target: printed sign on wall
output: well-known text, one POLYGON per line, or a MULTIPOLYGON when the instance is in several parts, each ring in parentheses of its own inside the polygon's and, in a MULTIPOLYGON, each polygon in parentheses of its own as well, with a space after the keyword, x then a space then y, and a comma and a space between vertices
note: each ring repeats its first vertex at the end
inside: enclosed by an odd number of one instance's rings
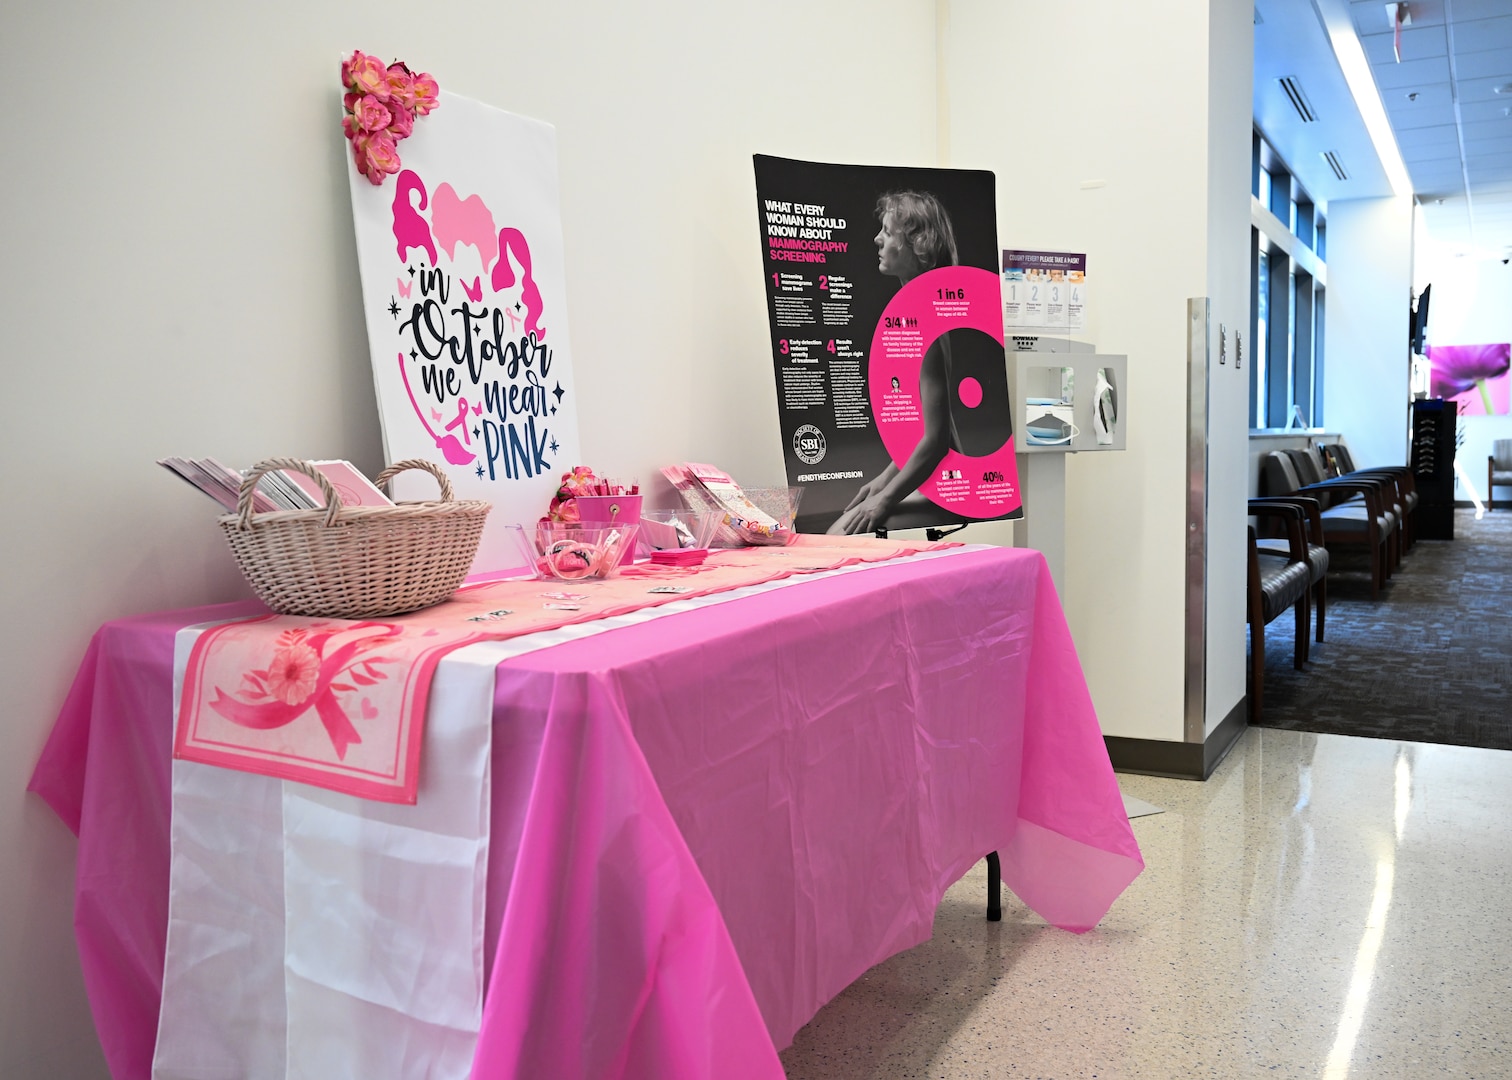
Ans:
POLYGON ((789 483, 803 490, 797 523, 802 532, 858 533, 1022 516, 1006 370, 996 242, 994 179, 991 172, 820 164, 757 155, 755 161, 764 272, 784 453, 789 483))
MULTIPOLYGON (((402 170, 375 187, 349 161, 348 168, 367 328, 387 460, 422 457, 442 465, 460 498, 486 499, 494 504, 473 570, 485 572, 518 564, 505 525, 534 521, 545 511, 563 472, 579 459, 575 394, 568 332, 554 128, 444 91, 437 108, 416 125, 404 145, 402 170)), ((411 472, 395 480, 397 499, 434 499, 434 479, 411 472)))
POLYGON ((1087 256, 1080 253, 1003 250, 1001 266, 1005 324, 1009 332, 1055 334, 1082 333, 1086 329, 1087 279, 1087 256))

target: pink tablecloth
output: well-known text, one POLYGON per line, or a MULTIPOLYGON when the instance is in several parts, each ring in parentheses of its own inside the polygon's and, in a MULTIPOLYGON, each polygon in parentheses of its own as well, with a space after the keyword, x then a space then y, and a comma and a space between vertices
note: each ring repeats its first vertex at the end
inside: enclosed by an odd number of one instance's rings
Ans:
MULTIPOLYGON (((496 690, 488 944, 494 958, 474 1076, 633 1077, 781 1076, 775 1053, 825 1002, 870 966, 926 938, 942 891, 990 849, 1001 852, 1004 882, 1049 922, 1074 930, 1092 927, 1142 867, 1068 633, 1040 555, 997 548, 868 569, 664 618, 519 657, 499 666, 496 690)), ((80 836, 76 930, 97 1027, 116 1078, 149 1075, 166 927, 172 635, 179 626, 252 610, 242 605, 111 622, 98 632, 31 784, 80 836)))

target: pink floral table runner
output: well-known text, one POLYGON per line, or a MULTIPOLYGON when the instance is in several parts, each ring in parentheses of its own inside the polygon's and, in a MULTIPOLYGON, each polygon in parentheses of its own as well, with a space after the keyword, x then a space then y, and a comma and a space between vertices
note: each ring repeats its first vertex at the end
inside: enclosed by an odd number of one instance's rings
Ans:
POLYGON ((436 664, 447 654, 472 642, 510 638, 797 575, 898 558, 955 544, 804 535, 786 548, 749 548, 714 552, 702 566, 674 568, 635 566, 606 581, 577 582, 509 580, 463 588, 450 601, 411 615, 384 620, 340 620, 271 615, 212 627, 197 638, 185 674, 174 747, 174 757, 305 783, 381 802, 415 803, 427 700, 436 664))

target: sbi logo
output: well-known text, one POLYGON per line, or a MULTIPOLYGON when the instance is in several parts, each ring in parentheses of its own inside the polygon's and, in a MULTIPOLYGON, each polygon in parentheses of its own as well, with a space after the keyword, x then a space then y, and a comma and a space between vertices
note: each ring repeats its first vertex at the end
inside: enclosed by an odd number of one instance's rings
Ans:
POLYGON ((793 448, 796 455, 806 465, 817 465, 826 456, 827 444, 824 435, 816 426, 805 424, 797 429, 793 438, 793 448))

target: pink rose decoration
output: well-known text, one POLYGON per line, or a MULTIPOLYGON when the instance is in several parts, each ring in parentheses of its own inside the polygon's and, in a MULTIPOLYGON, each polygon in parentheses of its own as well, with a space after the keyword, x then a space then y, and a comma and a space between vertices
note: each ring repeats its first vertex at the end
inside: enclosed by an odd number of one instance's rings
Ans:
POLYGON ((358 128, 362 131, 371 133, 383 131, 389 127, 392 119, 391 111, 373 95, 369 94, 360 99, 352 113, 358 128))
POLYGON ((581 520, 580 511, 576 504, 576 497, 592 495, 596 492, 595 483, 597 479, 589 466, 575 466, 570 473, 563 473, 558 491, 551 501, 546 517, 541 520, 563 523, 576 523, 581 520))
POLYGON ((385 132, 372 133, 362 133, 353 139, 354 152, 359 168, 373 185, 381 185, 385 176, 397 173, 401 166, 396 144, 392 137, 385 132))
POLYGON ((296 705, 308 699, 317 689, 320 666, 320 658, 317 652, 308 645, 300 643, 275 650, 268 672, 267 685, 269 694, 288 705, 296 705))
POLYGON ((423 116, 434 110, 439 105, 439 87, 435 79, 428 72, 413 76, 412 83, 412 89, 414 101, 414 110, 417 115, 423 116))
POLYGON ((351 141, 354 163, 373 185, 381 185, 385 177, 398 172, 401 165, 396 143, 412 134, 416 118, 427 114, 439 105, 439 86, 429 74, 414 75, 401 60, 384 67, 377 58, 358 51, 341 63, 341 79, 345 88, 343 130, 346 138, 351 141))
POLYGON ((356 51, 348 62, 343 65, 343 83, 356 92, 375 96, 381 101, 386 101, 389 94, 389 87, 386 68, 376 57, 356 51))
POLYGON ((390 92, 390 100, 399 102, 406 110, 414 110, 414 95, 413 76, 406 65, 401 62, 396 62, 388 67, 386 77, 390 92))
POLYGON ((391 98, 389 109, 391 120, 386 130, 396 141, 407 137, 412 133, 414 121, 414 115, 391 98))

